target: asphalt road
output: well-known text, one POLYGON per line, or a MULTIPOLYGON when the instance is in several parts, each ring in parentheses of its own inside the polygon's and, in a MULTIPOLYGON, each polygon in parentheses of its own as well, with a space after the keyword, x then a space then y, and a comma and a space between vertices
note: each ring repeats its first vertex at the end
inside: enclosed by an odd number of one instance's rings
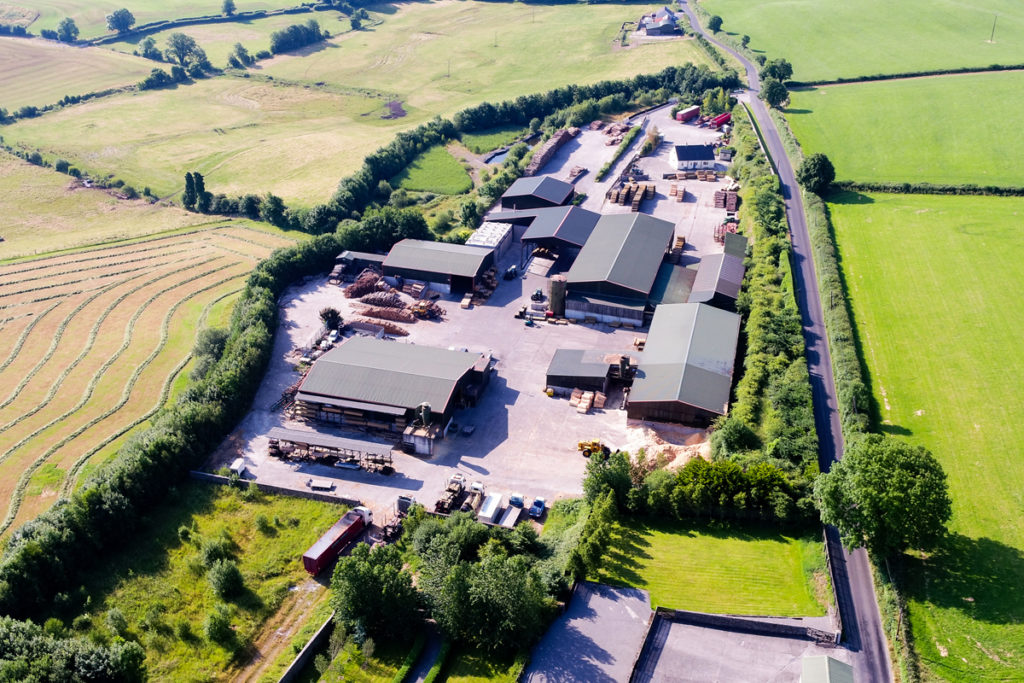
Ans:
MULTIPOLYGON (((749 88, 751 110, 757 121, 780 178, 792 240, 797 301, 802 317, 808 364, 812 387, 816 425, 819 437, 819 460, 822 471, 826 471, 843 455, 843 442, 830 355, 802 199, 795 178, 794 170, 786 154, 778 131, 764 104, 757 96, 760 86, 757 68, 743 56, 705 32, 686 0, 681 0, 681 5, 693 28, 718 47, 734 56, 745 67, 749 88)), ((826 540, 832 560, 837 605, 843 625, 845 646, 858 655, 854 658, 855 677, 858 681, 888 683, 893 680, 885 637, 866 553, 863 549, 851 552, 843 548, 835 527, 826 527, 826 540)))

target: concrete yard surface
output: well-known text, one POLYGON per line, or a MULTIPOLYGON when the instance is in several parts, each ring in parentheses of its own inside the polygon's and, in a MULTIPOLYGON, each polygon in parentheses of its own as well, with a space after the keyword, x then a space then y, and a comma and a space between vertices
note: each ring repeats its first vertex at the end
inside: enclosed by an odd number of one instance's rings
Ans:
POLYGON ((648 593, 632 588, 615 588, 605 585, 585 582, 579 584, 566 610, 547 631, 542 641, 534 648, 529 665, 521 680, 530 683, 623 683, 629 680, 636 659, 642 648, 652 614, 648 593))

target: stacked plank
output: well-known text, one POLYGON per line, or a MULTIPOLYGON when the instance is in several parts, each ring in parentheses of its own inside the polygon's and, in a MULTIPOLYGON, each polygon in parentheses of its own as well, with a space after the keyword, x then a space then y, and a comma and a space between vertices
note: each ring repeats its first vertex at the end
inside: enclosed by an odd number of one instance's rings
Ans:
POLYGON ((534 155, 531 161, 523 173, 524 177, 528 177, 533 175, 539 171, 554 155, 561 146, 574 136, 567 130, 563 129, 555 132, 534 155))

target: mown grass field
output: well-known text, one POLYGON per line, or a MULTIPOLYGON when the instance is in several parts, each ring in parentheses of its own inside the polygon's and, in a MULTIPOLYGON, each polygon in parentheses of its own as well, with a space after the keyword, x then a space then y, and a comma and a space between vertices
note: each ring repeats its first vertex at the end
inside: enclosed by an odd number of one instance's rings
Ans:
POLYGON ((25 105, 43 106, 57 103, 66 95, 78 95, 136 84, 151 72, 154 63, 135 56, 115 53, 101 48, 78 48, 46 40, 0 37, 0 105, 10 111, 14 111, 25 105))
POLYGON ((422 153, 399 174, 390 181, 392 186, 418 191, 433 192, 439 194, 455 195, 467 192, 473 187, 472 180, 463 166, 442 146, 436 146, 422 153))
POLYGON ((1014 186, 1024 185, 1024 167, 1018 162, 1024 151, 1024 139, 1013 132, 1022 119, 1021 108, 1024 104, 1024 72, 1002 72, 831 86, 792 92, 787 117, 805 153, 825 152, 834 163, 839 180, 917 182, 1014 186))
POLYGON ((646 524, 633 519, 628 528, 617 524, 604 564, 596 580, 609 584, 638 587, 650 592, 652 606, 717 613, 786 616, 819 616, 825 614, 825 606, 814 596, 825 587, 824 551, 821 540, 815 536, 796 538, 776 531, 748 525, 715 526, 697 523, 661 522, 646 524))
POLYGON ((168 37, 173 33, 183 33, 195 39, 197 43, 206 53, 215 67, 226 68, 228 55, 234 51, 234 45, 241 42, 252 56, 262 50, 270 50, 270 34, 294 24, 304 24, 313 18, 332 35, 350 30, 350 22, 346 15, 335 11, 327 11, 304 14, 278 15, 261 18, 222 23, 202 24, 175 28, 105 45, 106 48, 131 54, 145 37, 152 37, 161 50, 166 49, 168 37))
POLYGON ((285 238, 226 222, 219 227, 171 233, 146 240, 0 265, 0 436, 0 499, 7 501, 0 524, 0 535, 39 513, 73 488, 84 466, 110 444, 149 418, 165 401, 188 360, 199 322, 211 313, 239 291, 253 265, 277 247, 291 243, 285 238))
POLYGON ((509 144, 526 134, 527 130, 516 126, 504 126, 474 133, 464 133, 461 137, 461 141, 468 149, 476 154, 483 154, 509 144))
POLYGON ((301 565, 300 555, 344 512, 341 506, 294 498, 262 495, 252 497, 236 489, 196 482, 179 483, 166 504, 156 509, 149 531, 130 547, 112 555, 100 568, 85 578, 84 588, 91 601, 87 612, 91 621, 83 633, 97 637, 112 637, 105 613, 115 607, 126 617, 128 638, 136 639, 146 649, 149 678, 159 681, 227 680, 248 657, 247 648, 289 594, 323 592, 322 584, 309 579, 301 565), (232 555, 245 579, 245 591, 227 601, 239 654, 206 639, 202 630, 205 618, 219 601, 207 581, 199 550, 204 541, 227 537, 233 548, 232 555), (179 528, 188 528, 188 539, 182 540, 179 528), (256 518, 265 518, 266 526, 260 530, 256 518))
POLYGON ((452 652, 447 663, 442 670, 439 680, 449 683, 515 683, 522 668, 515 656, 498 656, 468 648, 455 648, 452 652))
POLYGON ((954 536, 947 551, 927 559, 910 561, 906 587, 916 646, 930 675, 955 680, 1019 680, 1024 672, 1024 598, 1018 589, 1024 582, 1024 528, 1020 523, 1024 500, 1024 466, 1019 455, 1024 433, 1024 397, 1021 393, 1020 321, 1024 319, 1024 302, 1018 294, 1024 284, 1024 199, 1012 198, 841 194, 833 197, 830 207, 859 335, 884 429, 930 448, 948 473, 954 513, 950 528, 954 536))
POLYGON ((794 79, 806 81, 832 80, 836 78, 965 67, 986 67, 992 64, 1024 64, 1024 5, 1014 0, 908 0, 894 4, 883 0, 864 0, 854 3, 837 0, 766 0, 759 2, 744 0, 700 0, 704 9, 723 18, 723 30, 737 37, 746 34, 751 37, 750 48, 764 53, 770 58, 785 57, 794 65, 794 79), (996 14, 995 40, 989 43, 996 14))
MULTIPOLYGON (((37 34, 44 28, 54 29, 66 15, 74 19, 81 32, 80 39, 94 38, 109 33, 106 26, 106 16, 121 8, 129 9, 139 25, 155 21, 197 16, 220 15, 223 0, 12 0, 11 4, 36 10, 40 17, 29 27, 32 32, 37 34)), ((264 9, 272 9, 290 5, 272 0, 236 0, 237 11, 248 11, 264 9)))

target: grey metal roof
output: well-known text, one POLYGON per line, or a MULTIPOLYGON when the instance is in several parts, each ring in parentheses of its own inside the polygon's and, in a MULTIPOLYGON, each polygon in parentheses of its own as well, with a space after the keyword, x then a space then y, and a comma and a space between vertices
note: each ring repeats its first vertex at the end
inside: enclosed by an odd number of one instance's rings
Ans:
POLYGON ((436 411, 445 412, 459 379, 472 369, 479 358, 479 354, 361 337, 353 337, 323 356, 315 362, 299 389, 301 393, 381 405, 414 408, 425 401, 436 411))
POLYGON ((710 301, 717 293, 735 300, 738 296, 745 272, 745 267, 742 259, 732 255, 722 253, 705 256, 701 259, 688 301, 692 303, 698 303, 710 301))
POLYGON ((576 247, 582 247, 589 238, 600 217, 597 213, 575 206, 559 206, 520 210, 512 210, 493 213, 487 219, 491 221, 515 223, 519 224, 530 223, 522 236, 522 242, 537 242, 549 240, 557 240, 576 247))
POLYGON ((503 197, 534 196, 549 202, 560 205, 568 201, 574 191, 574 185, 549 176, 534 176, 532 177, 520 177, 504 192, 503 197))
POLYGON ((569 377, 604 378, 608 376, 610 365, 605 358, 606 352, 577 349, 556 349, 546 373, 548 377, 569 377))
POLYGON ((327 396, 317 395, 298 392, 295 400, 310 403, 320 403, 342 408, 348 408, 356 410, 371 411, 383 414, 398 416, 405 414, 405 408, 375 404, 352 400, 335 398, 327 396))
POLYGON ((828 656, 808 656, 803 658, 802 665, 801 683, 854 683, 853 669, 850 665, 828 656))
POLYGON ((356 439, 345 438, 327 434, 274 427, 267 434, 268 438, 275 439, 292 443, 304 444, 340 450, 358 451, 369 454, 389 454, 392 449, 392 445, 356 439))
POLYGON ((484 260, 493 251, 489 248, 411 239, 404 239, 394 245, 382 264, 386 267, 408 269, 466 277, 475 277, 483 270, 484 260))
POLYGON ((690 296, 697 273, 696 269, 666 262, 661 265, 651 291, 649 299, 651 303, 655 305, 685 303, 690 296))
POLYGON ((746 251, 748 242, 745 236, 735 233, 726 233, 724 241, 724 253, 731 255, 736 256, 742 259, 746 257, 746 251))
POLYGON ((675 152, 677 159, 689 161, 713 161, 715 157, 713 149, 710 145, 675 145, 675 152))
POLYGON ((630 402, 655 402, 678 401, 721 415, 727 413, 740 324, 739 315, 702 304, 687 303, 657 306, 639 364, 639 369, 630 394, 630 402))
POLYGON ((343 260, 362 260, 376 262, 383 262, 386 256, 384 255, 373 253, 348 250, 344 250, 336 257, 336 261, 343 260))
POLYGON ((567 281, 570 286, 591 282, 608 282, 636 292, 638 296, 646 297, 650 292, 666 251, 674 234, 674 227, 672 223, 641 213, 602 215, 567 274, 567 281))

